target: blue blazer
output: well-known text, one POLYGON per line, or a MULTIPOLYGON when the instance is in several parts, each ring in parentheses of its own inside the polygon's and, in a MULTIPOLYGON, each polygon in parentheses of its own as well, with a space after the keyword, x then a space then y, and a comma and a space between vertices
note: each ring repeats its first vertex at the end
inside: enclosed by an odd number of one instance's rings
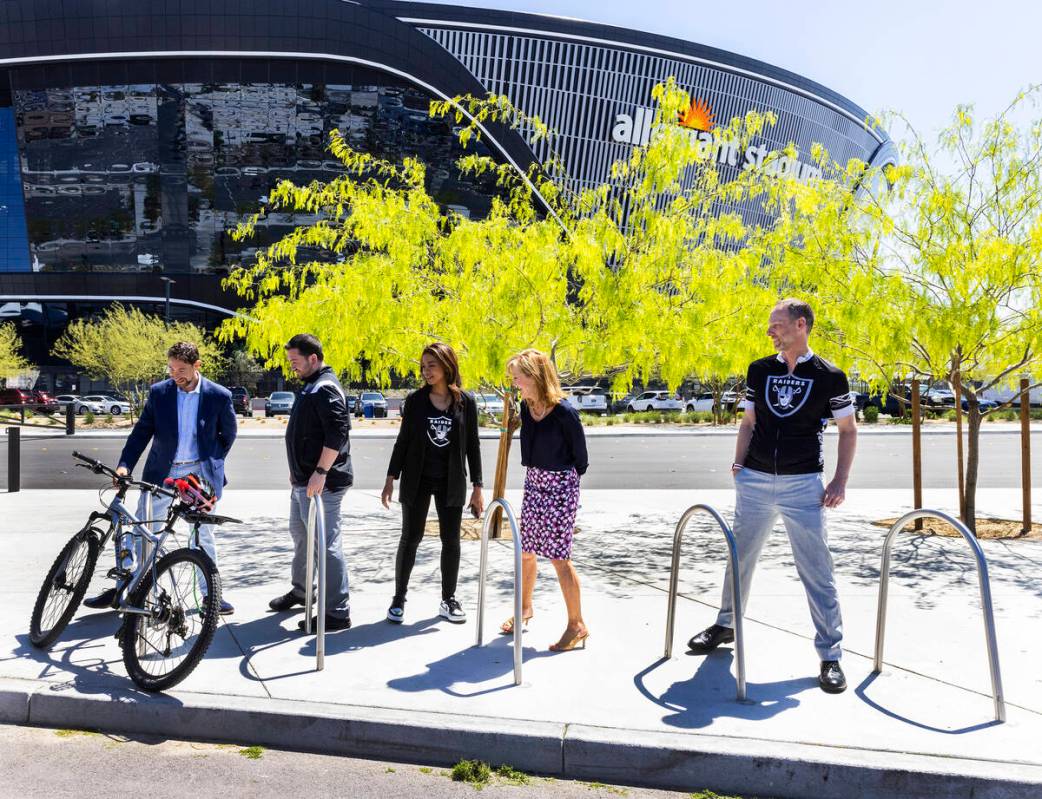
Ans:
MULTIPOLYGON (((146 461, 141 480, 160 485, 170 474, 178 443, 177 385, 171 378, 151 386, 144 408, 121 453, 119 464, 132 471, 151 440, 152 446, 146 461)), ((224 461, 236 437, 237 425, 230 390, 201 377, 198 417, 197 443, 205 477, 211 480, 219 498, 227 482, 224 472, 224 461)))

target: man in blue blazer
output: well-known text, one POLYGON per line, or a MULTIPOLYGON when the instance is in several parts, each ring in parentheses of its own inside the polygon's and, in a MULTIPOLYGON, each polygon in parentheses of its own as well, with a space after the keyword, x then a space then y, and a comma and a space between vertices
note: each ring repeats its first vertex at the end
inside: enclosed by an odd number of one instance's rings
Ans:
MULTIPOLYGON (((120 474, 130 474, 148 445, 152 444, 141 479, 160 486, 167 477, 177 478, 193 473, 210 481, 219 500, 226 481, 224 470, 225 459, 236 437, 237 425, 230 391, 200 375, 201 362, 198 348, 190 342, 179 342, 168 349, 168 379, 153 385, 141 414, 122 451, 116 471, 120 474)), ((202 525, 199 532, 199 545, 217 566, 217 556, 212 525, 202 525)), ((118 591, 113 588, 85 601, 87 607, 102 608, 112 607, 118 591)), ((159 496, 153 499, 151 519, 164 519, 170 503, 170 498, 159 496)), ((143 492, 137 510, 138 518, 144 519, 147 512, 147 497, 143 492)), ((227 615, 235 611, 230 604, 222 600, 220 613, 227 615)))

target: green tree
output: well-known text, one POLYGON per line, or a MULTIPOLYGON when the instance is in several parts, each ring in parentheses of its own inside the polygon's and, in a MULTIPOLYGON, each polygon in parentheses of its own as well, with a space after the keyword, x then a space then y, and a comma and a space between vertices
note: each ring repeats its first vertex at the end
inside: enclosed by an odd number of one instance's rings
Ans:
POLYGON ((181 340, 192 341, 199 347, 204 373, 215 377, 223 372, 224 362, 219 345, 201 328, 186 322, 165 324, 161 317, 145 314, 136 308, 127 308, 118 303, 110 306, 98 320, 80 319, 71 323, 53 348, 53 354, 66 359, 83 370, 93 379, 107 378, 111 383, 134 399, 133 406, 143 405, 149 385, 165 377, 167 364, 167 351, 172 344, 181 340))
POLYGON ((30 369, 31 365, 21 354, 21 340, 14 325, 9 323, 0 324, 0 379, 5 380, 23 373, 30 369))
POLYGON ((263 367, 254 356, 242 349, 235 349, 227 356, 223 372, 224 378, 229 385, 255 388, 264 371, 263 367))
POLYGON ((1022 93, 998 117, 979 124, 970 106, 960 106, 934 146, 927 143, 901 116, 894 119, 906 127, 900 165, 873 171, 856 162, 843 168, 823 162, 839 179, 780 189, 773 199, 786 209, 783 223, 762 241, 784 267, 794 285, 815 287, 828 319, 826 335, 840 347, 841 357, 877 386, 888 386, 892 379, 944 380, 960 388, 967 407, 967 456, 963 515, 970 529, 975 529, 975 499, 979 464, 981 415, 979 401, 983 391, 1012 384, 1023 373, 1039 371, 1042 343, 1042 120, 1026 119, 1041 90, 1022 93))

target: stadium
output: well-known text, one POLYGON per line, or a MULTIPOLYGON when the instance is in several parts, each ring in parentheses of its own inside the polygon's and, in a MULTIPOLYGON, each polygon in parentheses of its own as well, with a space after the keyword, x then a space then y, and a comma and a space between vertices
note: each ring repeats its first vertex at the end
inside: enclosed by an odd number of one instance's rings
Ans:
MULTIPOLYGON (((866 111, 824 86, 765 63, 691 42, 572 19, 452 6, 382 0, 241 0, 217 4, 200 0, 109 0, 6 0, 0 4, 0 320, 17 323, 27 358, 41 366, 39 387, 55 391, 75 390, 77 371, 47 354, 70 320, 96 314, 115 300, 211 327, 242 308, 242 300, 221 288, 222 278, 252 251, 226 233, 244 215, 257 209, 278 177, 304 181, 329 179, 339 168, 325 148, 330 130, 339 129, 354 148, 392 159, 415 155, 430 165, 427 187, 440 204, 477 217, 488 209, 495 186, 459 174, 451 165, 461 151, 450 121, 430 119, 428 103, 466 93, 504 95, 526 113, 537 115, 558 133, 554 145, 576 185, 595 185, 607 179, 611 163, 646 141, 651 127, 651 88, 672 75, 693 99, 681 123, 698 133, 753 108, 774 113, 779 121, 743 152, 724 147, 714 153, 724 168, 756 168, 768 154, 794 141, 802 153, 819 142, 841 163, 853 157, 878 165, 894 160, 895 150, 885 132, 865 125, 866 111)), ((530 147, 517 131, 491 126, 483 140, 494 158, 522 169, 548 152, 530 147)), ((804 179, 815 174, 813 165, 796 162, 772 166, 804 179)), ((268 237, 300 221, 289 217, 269 220, 268 237)))

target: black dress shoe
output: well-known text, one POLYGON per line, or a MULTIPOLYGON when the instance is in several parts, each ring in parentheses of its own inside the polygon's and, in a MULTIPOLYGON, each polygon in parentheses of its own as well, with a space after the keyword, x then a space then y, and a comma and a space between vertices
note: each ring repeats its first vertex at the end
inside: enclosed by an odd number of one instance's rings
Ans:
POLYGON ((722 644, 734 642, 734 633, 733 629, 714 624, 690 639, 688 643, 689 650, 696 654, 707 654, 722 644))
POLYGON ((819 684, 822 690, 828 693, 841 693, 846 690, 847 685, 844 674, 838 661, 833 660, 821 661, 821 668, 819 678, 819 684))
MULTIPOLYGON (((342 618, 325 615, 325 628, 327 632, 332 631, 348 629, 351 627, 351 622, 350 617, 342 618)), ((311 624, 312 632, 317 631, 318 617, 312 617, 311 624)), ((298 622, 298 630, 305 631, 305 620, 303 619, 298 622)))
MULTIPOLYGON (((234 606, 222 598, 220 603, 219 614, 223 616, 233 615, 235 611, 234 606)), ((204 606, 208 604, 209 596, 203 596, 202 601, 204 606)))
POLYGON ((111 588, 104 591, 97 596, 84 599, 83 603, 86 607, 94 609, 110 609, 114 607, 114 603, 117 595, 117 588, 111 588))
POLYGON ((304 598, 298 597, 291 591, 268 602, 270 609, 277 612, 287 611, 298 605, 304 606, 304 598))

